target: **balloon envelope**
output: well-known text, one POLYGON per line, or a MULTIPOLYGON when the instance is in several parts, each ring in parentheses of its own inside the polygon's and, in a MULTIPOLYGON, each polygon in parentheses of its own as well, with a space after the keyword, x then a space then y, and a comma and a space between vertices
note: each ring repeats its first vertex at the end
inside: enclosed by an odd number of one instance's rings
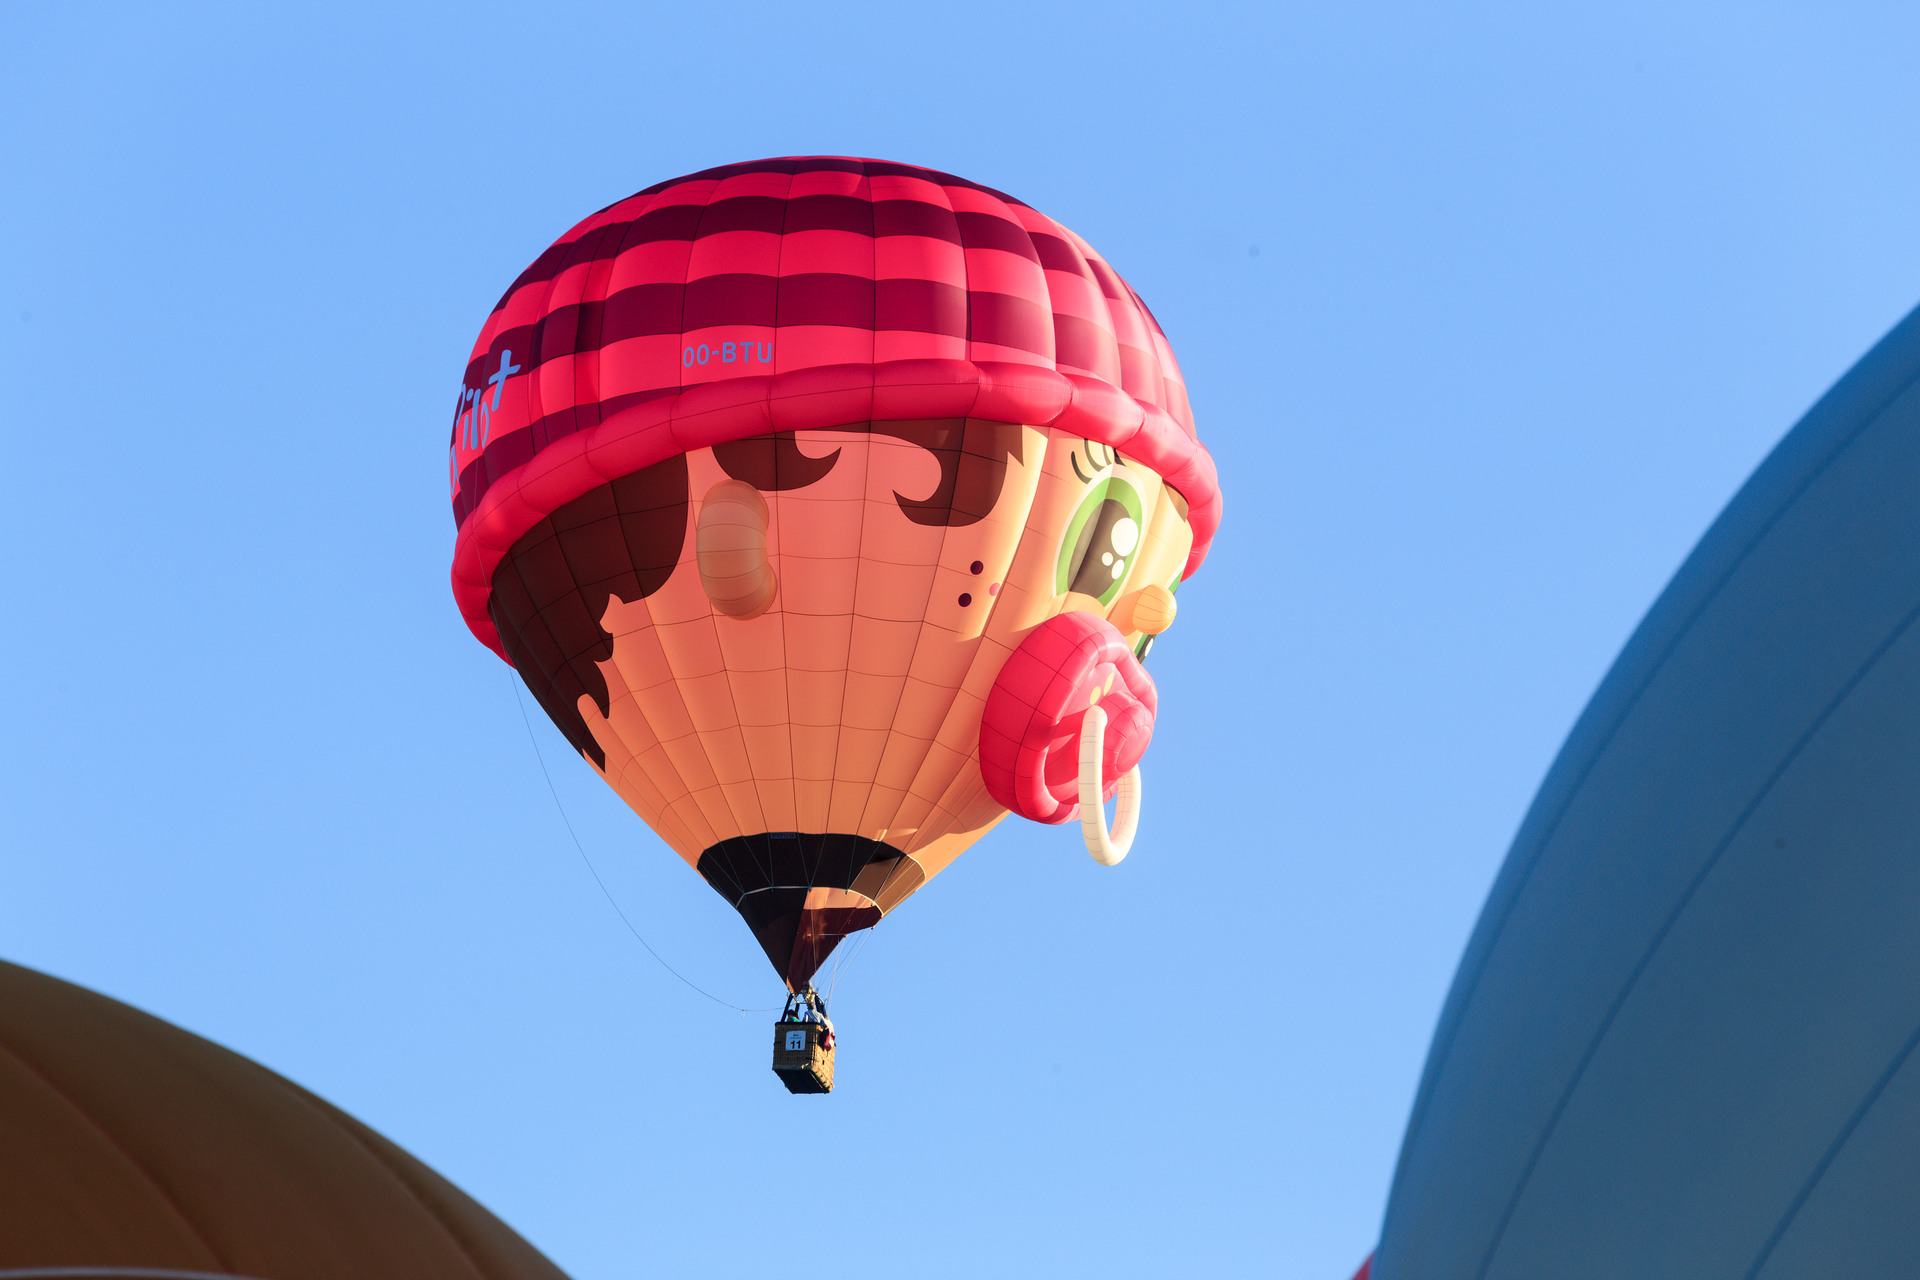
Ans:
POLYGON ((305 1090, 251 1061, 115 1000, 16 965, 0 962, 0 1275, 173 1276, 224 1274, 311 1280, 565 1280, 552 1263, 471 1199, 389 1141, 305 1090))
POLYGON ((1093 699, 1115 697, 1107 757, 1130 766, 1150 736, 1153 694, 1135 655, 1172 617, 1167 593, 1202 562, 1221 511, 1213 464, 1196 437, 1177 361, 1146 306, 1085 242, 1017 200, 949 175, 883 162, 825 157, 752 162, 662 183, 584 220, 520 275, 481 332, 458 397, 448 465, 457 522, 454 590, 473 632, 515 666, 550 717, 629 805, 740 912, 788 984, 804 984, 840 937, 877 921, 1007 814, 1067 822, 1077 806, 1019 802, 1018 764, 982 771, 981 757, 1020 759, 1016 736, 1072 735, 1093 699), (1006 662, 1061 612, 1084 613, 1117 655, 1100 670, 1050 667, 1069 684, 1043 724, 1028 692, 1001 686, 1006 662))
POLYGON ((1476 928, 1443 1011, 1409 1126, 1374 1267, 1375 1280, 1500 1280, 1678 1276, 1699 1280, 1920 1274, 1920 857, 1920 312, 1904 320, 1798 423, 1727 507, 1641 624, 1571 734, 1528 814, 1476 928))

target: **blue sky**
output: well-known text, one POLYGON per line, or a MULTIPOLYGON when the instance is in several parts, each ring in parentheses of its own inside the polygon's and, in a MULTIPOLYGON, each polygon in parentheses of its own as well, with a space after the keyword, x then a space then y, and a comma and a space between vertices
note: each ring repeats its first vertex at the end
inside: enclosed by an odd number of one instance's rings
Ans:
MULTIPOLYGON (((1918 10, 1853 4, 1072 6, 966 5, 43 7, 1 13, 0 330, 11 338, 0 658, 0 955, 106 991, 259 1059, 380 1127, 487 1204, 578 1278, 758 1275, 802 1238, 846 1276, 1214 1274, 1344 1278, 1370 1248, 1431 1024, 1492 872, 1557 745, 1628 632, 1720 506, 1791 422, 1920 296, 1918 10), (1227 495, 1227 523, 1150 664, 1162 694, 1141 844, 1120 869, 1094 867, 1069 829, 1008 824, 887 921, 839 978, 840 1091, 790 1099, 767 1072, 768 1014, 739 1015, 687 991, 629 936, 568 841, 502 665, 467 635, 447 590, 446 409, 475 332, 507 281, 578 216, 662 178, 742 158, 826 151, 933 165, 1012 192, 1086 236, 1150 302, 1179 354, 1227 495), (1009 905, 996 886, 1016 863, 1033 890, 1009 905)), ((774 1004, 779 985, 740 921, 535 721, 564 809, 624 910, 679 970, 739 1006, 774 1004)))

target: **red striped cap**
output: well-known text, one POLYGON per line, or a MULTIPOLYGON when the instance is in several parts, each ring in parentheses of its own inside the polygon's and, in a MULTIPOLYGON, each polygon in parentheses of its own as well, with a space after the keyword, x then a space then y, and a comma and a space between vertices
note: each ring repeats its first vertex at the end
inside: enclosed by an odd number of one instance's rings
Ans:
POLYGON ((1221 516, 1217 471, 1195 432, 1185 386, 1169 344, 1143 301, 1084 240, 1016 199, 948 174, 895 163, 838 157, 797 157, 734 164, 659 183, 586 218, 560 238, 511 284, 477 337, 456 408, 448 465, 457 534, 452 585, 470 629, 501 652, 487 609, 494 569, 515 541, 558 507, 614 479, 684 452, 761 434, 873 421, 966 417, 1057 427, 1110 446, 1158 472, 1186 498, 1195 537, 1186 575, 1202 563, 1221 516))

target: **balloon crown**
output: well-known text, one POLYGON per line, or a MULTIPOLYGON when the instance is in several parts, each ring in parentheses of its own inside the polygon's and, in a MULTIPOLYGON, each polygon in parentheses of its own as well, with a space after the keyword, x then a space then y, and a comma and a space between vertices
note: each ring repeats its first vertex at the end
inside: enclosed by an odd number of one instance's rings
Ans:
POLYGON ((520 536, 562 506, 608 481, 680 454, 759 436, 852 423, 974 418, 1067 430, 1132 457, 1161 475, 1187 502, 1194 538, 1185 576, 1203 561, 1221 513, 1217 472, 1196 433, 1178 361, 1145 303, 1084 240, 1023 202, 955 176, 903 164, 845 157, 789 157, 729 165, 655 184, 586 218, 549 247, 508 287, 478 336, 458 393, 447 465, 457 534, 453 588, 471 630, 504 657, 488 608, 495 568, 520 536))

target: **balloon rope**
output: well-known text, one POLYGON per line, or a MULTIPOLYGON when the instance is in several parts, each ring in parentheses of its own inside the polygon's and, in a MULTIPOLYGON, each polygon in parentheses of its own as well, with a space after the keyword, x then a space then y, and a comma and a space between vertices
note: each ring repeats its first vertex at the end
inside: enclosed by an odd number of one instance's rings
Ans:
POLYGON ((851 955, 836 954, 834 966, 830 978, 827 1000, 830 1006, 842 969, 843 961, 846 968, 850 969, 861 953, 879 923, 862 930, 863 936, 851 955))
POLYGON ((741 1013, 774 1011, 778 1007, 758 1008, 741 1007, 714 995, 692 982, 666 962, 635 927, 608 888, 583 847, 558 795, 527 714, 515 674, 510 670, 507 677, 542 772, 557 809, 576 849, 603 895, 631 934, 664 969, 692 990, 716 1003, 741 1013))

